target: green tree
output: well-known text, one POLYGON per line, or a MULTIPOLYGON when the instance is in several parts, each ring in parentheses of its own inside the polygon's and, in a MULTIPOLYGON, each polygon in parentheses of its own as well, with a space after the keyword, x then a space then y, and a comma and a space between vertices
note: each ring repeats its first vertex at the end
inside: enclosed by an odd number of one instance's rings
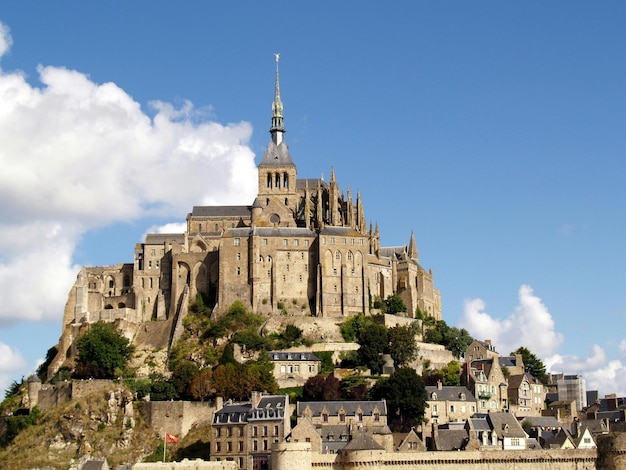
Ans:
POLYGON ((413 329, 408 326, 398 326, 400 325, 387 329, 389 343, 388 348, 389 353, 394 361, 394 364, 396 368, 405 366, 415 358, 417 354, 418 348, 413 329))
POLYGON ((190 384, 194 378, 199 372, 199 368, 197 364, 188 360, 183 360, 177 362, 175 367, 172 368, 172 374, 170 380, 174 386, 178 394, 182 399, 186 399, 190 398, 192 394, 190 393, 189 388, 190 384))
POLYGON ((359 362, 369 368, 372 374, 381 374, 384 363, 382 356, 386 349, 388 344, 387 330, 385 326, 376 323, 372 323, 365 326, 359 333, 357 340, 360 346, 358 352, 359 362))
POLYGON ((546 371, 546 367, 541 359, 524 346, 520 346, 518 349, 510 353, 510 355, 515 355, 520 354, 523 360, 525 371, 529 373, 539 380, 545 382, 547 376, 546 371))
POLYGON ((365 326, 374 322, 373 317, 360 314, 349 318, 340 325, 340 332, 345 342, 355 342, 357 338, 359 333, 365 326))
POLYGON ((405 312, 407 311, 407 308, 400 296, 396 295, 391 295, 384 301, 386 308, 386 314, 394 314, 405 312))
POLYGON ((438 320, 424 332, 424 341, 430 343, 440 344, 453 353, 453 355, 457 358, 464 354, 467 348, 473 340, 466 329, 460 329, 456 327, 449 327, 444 320, 438 320))
POLYGON ((45 361, 37 367, 36 373, 40 380, 43 382, 47 381, 47 374, 48 368, 57 354, 58 350, 56 346, 53 346, 47 350, 45 361))
POLYGON ((77 340, 76 345, 78 352, 77 365, 75 373, 84 378, 90 377, 99 378, 114 378, 118 375, 123 373, 134 349, 127 338, 111 323, 98 322, 94 324, 77 340))
POLYGON ((392 431, 402 432, 410 430, 414 426, 422 422, 426 406, 427 395, 424 383, 421 377, 411 368, 399 368, 387 378, 380 379, 372 388, 369 395, 371 399, 375 400, 386 399, 388 407, 388 423, 392 431))

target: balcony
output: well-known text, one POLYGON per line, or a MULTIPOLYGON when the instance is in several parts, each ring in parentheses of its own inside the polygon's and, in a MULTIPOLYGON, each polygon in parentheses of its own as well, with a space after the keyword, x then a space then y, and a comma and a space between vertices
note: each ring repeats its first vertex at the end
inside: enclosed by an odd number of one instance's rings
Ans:
POLYGON ((491 398, 491 394, 487 391, 479 391, 478 394, 478 398, 483 400, 487 400, 491 398))

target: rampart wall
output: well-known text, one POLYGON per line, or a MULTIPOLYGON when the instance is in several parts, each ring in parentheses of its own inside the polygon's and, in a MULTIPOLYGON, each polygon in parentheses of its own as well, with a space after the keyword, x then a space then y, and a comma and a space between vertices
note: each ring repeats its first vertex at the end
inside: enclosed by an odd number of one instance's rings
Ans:
POLYGON ((185 436, 194 425, 205 424, 211 424, 216 407, 214 403, 210 402, 168 401, 154 401, 141 404, 147 423, 161 435, 166 432, 180 437, 185 436))
POLYGON ((237 470, 238 467, 236 462, 232 461, 219 461, 190 460, 184 459, 183 461, 177 462, 135 463, 132 468, 134 470, 237 470))
POLYGON ((489 451, 390 453, 369 450, 349 452, 341 454, 314 454, 309 451, 311 443, 282 443, 272 446, 273 470, 350 470, 366 467, 370 470, 411 470, 417 468, 426 468, 430 470, 452 470, 465 468, 475 470, 613 470, 613 468, 596 467, 597 455, 596 449, 574 450, 559 450, 489 451))

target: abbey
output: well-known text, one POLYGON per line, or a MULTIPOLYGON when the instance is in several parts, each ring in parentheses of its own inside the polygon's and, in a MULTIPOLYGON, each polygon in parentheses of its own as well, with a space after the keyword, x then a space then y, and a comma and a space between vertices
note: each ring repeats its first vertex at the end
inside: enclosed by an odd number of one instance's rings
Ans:
POLYGON ((237 300, 254 312, 268 316, 279 314, 291 316, 346 317, 370 311, 373 299, 396 294, 402 298, 410 316, 414 316, 417 308, 436 319, 441 319, 440 293, 434 286, 432 272, 420 267, 417 246, 412 233, 406 246, 381 247, 379 228, 367 224, 360 194, 343 194, 332 170, 328 182, 321 178, 298 178, 296 165, 286 144, 277 57, 275 89, 268 146, 258 166, 258 193, 252 204, 241 206, 195 206, 187 217, 187 228, 184 234, 153 234, 135 248, 134 264, 82 269, 73 288, 66 308, 64 325, 121 319, 135 323, 178 318, 201 292, 219 315, 237 300))

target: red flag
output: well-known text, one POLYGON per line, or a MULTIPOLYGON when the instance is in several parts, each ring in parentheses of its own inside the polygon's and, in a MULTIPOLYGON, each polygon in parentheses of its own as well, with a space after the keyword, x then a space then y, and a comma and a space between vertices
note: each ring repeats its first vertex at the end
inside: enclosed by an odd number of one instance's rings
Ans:
POLYGON ((165 436, 166 443, 175 443, 175 445, 178 441, 178 438, 175 436, 166 433, 165 436))

